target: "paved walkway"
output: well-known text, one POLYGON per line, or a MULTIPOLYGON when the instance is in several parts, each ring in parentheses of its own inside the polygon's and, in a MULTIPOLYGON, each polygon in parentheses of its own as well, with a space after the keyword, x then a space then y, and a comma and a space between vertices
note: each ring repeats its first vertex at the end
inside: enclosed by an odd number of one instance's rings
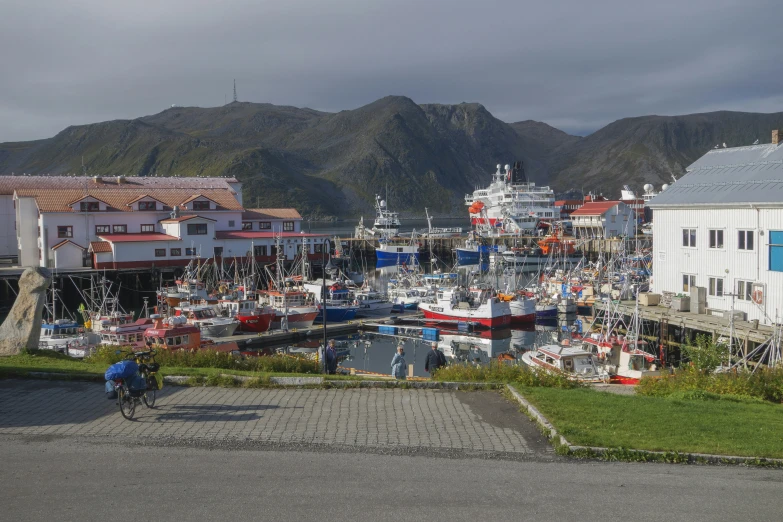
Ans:
POLYGON ((405 447, 523 454, 549 452, 548 447, 534 426, 497 392, 457 392, 436 390, 368 389, 329 390, 297 389, 247 389, 166 387, 159 393, 155 410, 138 406, 133 421, 122 419, 115 401, 105 399, 101 384, 68 382, 20 381, 0 381, 0 434, 159 439, 186 441, 230 441, 305 444, 323 444, 368 447, 405 447))

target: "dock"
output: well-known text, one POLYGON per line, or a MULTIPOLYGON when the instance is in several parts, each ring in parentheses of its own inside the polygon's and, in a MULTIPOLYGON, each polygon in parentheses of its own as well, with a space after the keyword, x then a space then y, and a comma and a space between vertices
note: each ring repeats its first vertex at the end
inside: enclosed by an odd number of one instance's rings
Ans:
MULTIPOLYGON (((669 346, 678 346, 692 342, 697 334, 703 334, 710 335, 714 340, 722 336, 728 337, 731 326, 729 318, 725 318, 711 315, 677 311, 661 306, 643 306, 639 305, 640 318, 657 324, 657 333, 662 344, 669 346)), ((765 342, 772 337, 774 330, 773 326, 753 323, 735 319, 733 324, 734 338, 741 350, 746 353, 748 349, 765 342)), ((604 311, 611 307, 627 317, 632 317, 636 308, 636 302, 631 300, 609 303, 597 300, 594 304, 596 310, 604 311)))

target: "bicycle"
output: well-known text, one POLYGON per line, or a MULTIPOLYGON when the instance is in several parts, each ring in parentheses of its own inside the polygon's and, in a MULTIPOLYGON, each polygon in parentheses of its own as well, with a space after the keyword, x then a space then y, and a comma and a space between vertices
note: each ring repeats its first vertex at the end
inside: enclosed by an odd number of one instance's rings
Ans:
POLYGON ((115 380, 115 389, 117 392, 120 411, 123 417, 130 420, 134 416, 137 403, 142 403, 148 408, 154 408, 156 400, 156 392, 159 387, 156 375, 159 369, 159 365, 154 358, 157 352, 151 349, 146 351, 131 352, 125 355, 125 359, 129 360, 133 359, 139 366, 138 374, 142 378, 145 385, 143 389, 131 389, 127 379, 121 379, 115 380))

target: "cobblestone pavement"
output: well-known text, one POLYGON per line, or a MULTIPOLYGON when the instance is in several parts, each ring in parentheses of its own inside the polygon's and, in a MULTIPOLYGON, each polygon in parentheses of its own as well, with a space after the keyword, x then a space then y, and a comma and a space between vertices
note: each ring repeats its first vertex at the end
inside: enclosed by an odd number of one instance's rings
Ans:
POLYGON ((138 406, 133 421, 122 419, 115 401, 105 399, 102 385, 93 383, 21 381, 0 381, 0 435, 34 435, 152 439, 174 439, 180 441, 245 441, 288 444, 322 444, 370 447, 406 447, 523 454, 548 452, 548 447, 532 424, 497 392, 457 392, 436 390, 368 389, 327 390, 315 389, 248 389, 168 387, 159 392, 155 410, 138 406))

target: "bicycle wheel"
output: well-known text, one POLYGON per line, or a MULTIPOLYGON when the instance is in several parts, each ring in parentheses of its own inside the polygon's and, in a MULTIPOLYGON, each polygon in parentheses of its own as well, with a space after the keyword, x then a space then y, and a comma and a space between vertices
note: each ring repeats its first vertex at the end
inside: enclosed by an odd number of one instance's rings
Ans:
POLYGON ((133 397, 131 397, 124 385, 123 386, 118 389, 118 400, 121 413, 123 417, 130 420, 133 416, 135 412, 135 401, 133 397))
POLYGON ((157 386, 154 376, 147 376, 146 380, 148 385, 147 389, 142 397, 143 402, 147 408, 154 408, 156 397, 156 391, 155 387, 157 386), (149 382, 152 381, 152 384, 149 382))

